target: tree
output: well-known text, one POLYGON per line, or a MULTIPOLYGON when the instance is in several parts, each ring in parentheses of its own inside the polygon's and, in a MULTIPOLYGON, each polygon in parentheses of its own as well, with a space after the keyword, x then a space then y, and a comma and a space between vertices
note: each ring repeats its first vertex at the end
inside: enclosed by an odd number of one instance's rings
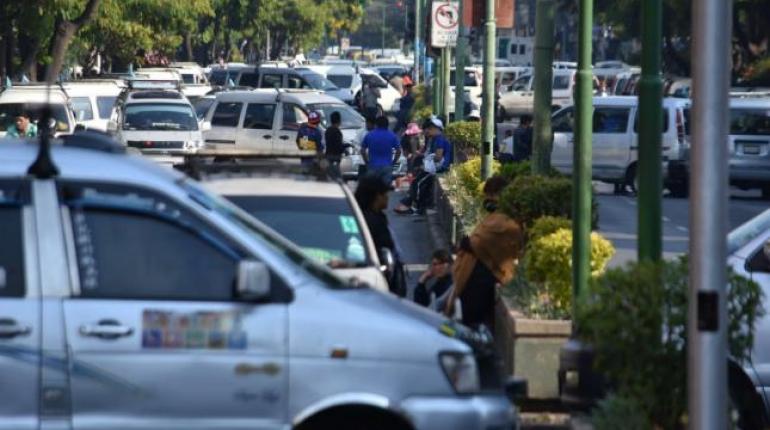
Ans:
MULTIPOLYGON (((63 7, 55 8, 55 16, 54 31, 51 42, 49 46, 49 54, 51 58, 51 62, 48 67, 46 75, 46 80, 50 82, 56 80, 61 71, 68 48, 72 40, 80 29, 88 23, 93 18, 97 11, 102 0, 88 0, 80 14, 76 15, 74 19, 68 19, 67 8, 63 7)), ((61 0, 67 3, 71 3, 71 1, 65 0, 61 0)))

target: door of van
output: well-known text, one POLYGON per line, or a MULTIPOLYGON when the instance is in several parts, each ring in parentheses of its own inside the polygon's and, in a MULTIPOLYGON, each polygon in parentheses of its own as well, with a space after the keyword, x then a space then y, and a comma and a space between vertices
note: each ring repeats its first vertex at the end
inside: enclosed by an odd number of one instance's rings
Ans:
MULTIPOLYGON (((76 430, 113 428, 116 424, 137 429, 284 429, 287 416, 287 305, 270 299, 257 303, 237 297, 234 287, 240 260, 254 258, 192 210, 152 191, 127 185, 62 182, 60 196, 66 196, 64 221, 73 233, 68 245, 73 259, 72 295, 63 301, 65 333, 71 361, 72 428, 76 430)), ((280 282, 274 275, 265 282, 280 282)))
POLYGON ((223 148, 232 149, 236 147, 236 140, 239 126, 242 122, 242 116, 244 108, 244 103, 240 102, 222 101, 217 101, 215 105, 209 112, 209 120, 212 128, 204 133, 204 139, 207 147, 221 149, 223 148))
POLYGON ((277 103, 274 102, 262 103, 254 103, 250 102, 246 105, 243 123, 238 129, 237 143, 239 148, 245 148, 269 152, 273 150, 274 132, 273 133, 277 103))
POLYGON ((557 112, 552 119, 552 129, 554 134, 551 161, 554 168, 565 174, 571 174, 573 170, 574 134, 575 116, 575 112, 574 107, 567 107, 557 112))
POLYGON ((296 142, 298 129, 301 125, 307 122, 307 114, 298 104, 287 102, 281 102, 280 122, 279 127, 276 133, 277 138, 273 140, 273 152, 277 154, 298 154, 299 150, 296 142))
POLYGON ((631 107, 623 106, 595 106, 593 116, 593 149, 592 164, 595 178, 616 180, 625 178, 626 171, 628 167, 633 136, 631 132, 631 107))
MULTIPOLYGON (((41 362, 41 313, 40 292, 32 274, 37 272, 34 243, 34 219, 30 204, 29 184, 25 181, 0 179, 0 236, 2 243, 0 250, 0 397, 0 429, 7 430, 39 429, 41 362)), ((45 360, 54 368, 48 370, 66 372, 66 366, 58 366, 55 358, 45 360)))

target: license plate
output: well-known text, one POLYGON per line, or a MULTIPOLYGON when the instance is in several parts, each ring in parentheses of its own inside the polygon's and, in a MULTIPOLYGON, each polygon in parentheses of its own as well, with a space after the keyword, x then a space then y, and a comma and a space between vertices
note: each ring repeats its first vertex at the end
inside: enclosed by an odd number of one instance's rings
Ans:
POLYGON ((756 144, 743 144, 742 149, 743 149, 743 153, 747 155, 759 155, 760 153, 760 145, 756 144))

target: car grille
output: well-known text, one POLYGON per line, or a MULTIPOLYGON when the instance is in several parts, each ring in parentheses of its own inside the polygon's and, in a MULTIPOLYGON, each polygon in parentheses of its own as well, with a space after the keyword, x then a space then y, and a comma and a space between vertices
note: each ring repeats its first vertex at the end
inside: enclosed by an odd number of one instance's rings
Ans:
POLYGON ((142 149, 179 149, 184 147, 184 141, 128 141, 127 144, 130 147, 142 149))

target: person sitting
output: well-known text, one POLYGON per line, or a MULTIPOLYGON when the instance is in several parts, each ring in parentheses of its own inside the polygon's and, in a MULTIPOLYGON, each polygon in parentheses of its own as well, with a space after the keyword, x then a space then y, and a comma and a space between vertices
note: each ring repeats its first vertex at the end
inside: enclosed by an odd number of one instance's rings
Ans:
POLYGON ((452 284, 451 266, 452 262, 451 254, 447 250, 441 249, 433 252, 431 263, 427 271, 422 274, 414 291, 413 299, 415 303, 427 307, 438 298, 442 297, 450 288, 452 284))
POLYGON ((8 127, 6 135, 9 137, 36 137, 38 134, 37 126, 30 121, 30 114, 23 112, 14 117, 14 124, 8 127))
POLYGON ((514 131, 509 129, 505 133, 505 137, 502 142, 502 146, 501 144, 497 155, 498 160, 502 163, 508 163, 514 161, 514 131))
POLYGON ((443 133, 444 128, 442 119, 433 116, 425 122, 424 132, 426 136, 426 150, 427 154, 432 156, 435 164, 437 173, 446 172, 453 162, 452 146, 443 133))
POLYGON ((435 180, 435 176, 424 169, 424 156, 418 154, 413 161, 413 172, 415 176, 410 185, 409 191, 406 197, 400 201, 399 205, 394 208, 394 212, 401 215, 414 214, 424 215, 427 209, 432 206, 433 188, 435 180))

